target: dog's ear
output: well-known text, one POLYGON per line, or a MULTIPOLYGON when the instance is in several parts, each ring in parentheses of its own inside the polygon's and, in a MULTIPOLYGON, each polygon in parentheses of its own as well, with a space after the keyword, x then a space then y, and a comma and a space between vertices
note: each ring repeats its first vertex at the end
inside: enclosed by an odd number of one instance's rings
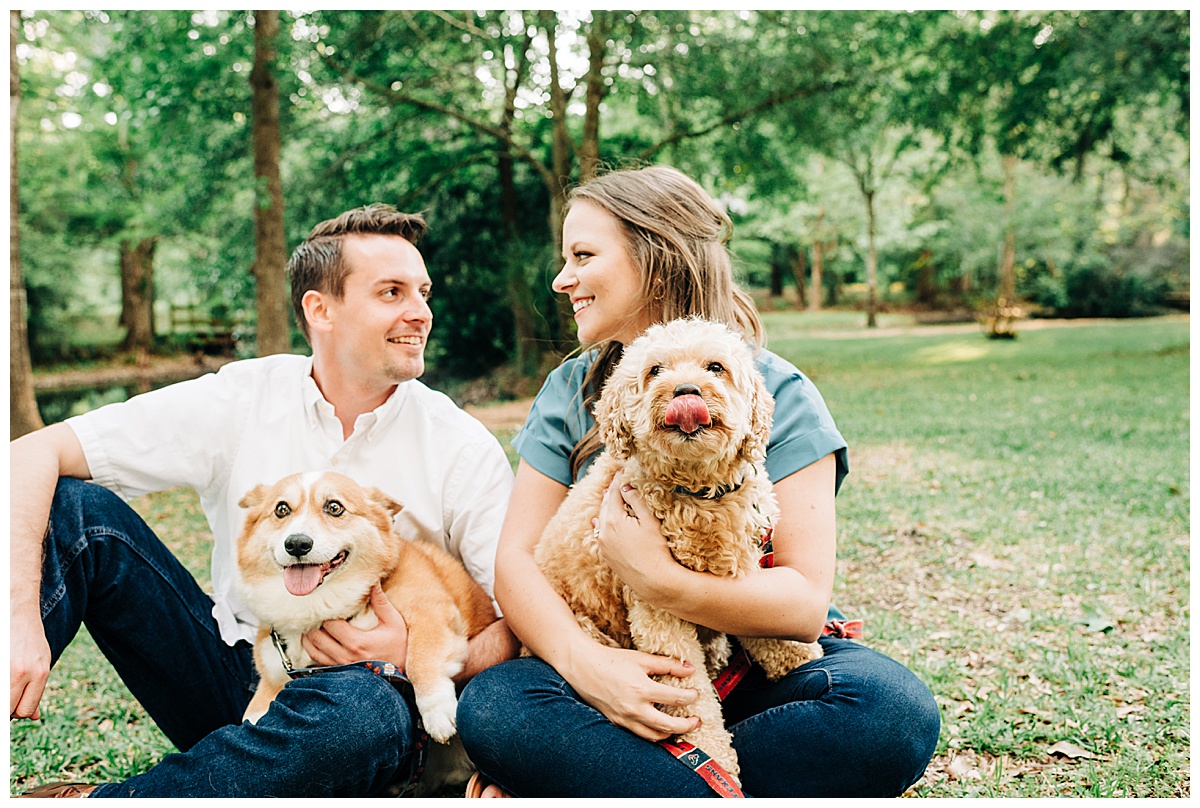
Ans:
POLYGON ((622 374, 619 365, 604 386, 594 411, 600 439, 609 453, 615 458, 626 459, 631 455, 633 443, 632 428, 625 414, 628 409, 627 400, 630 381, 627 374, 622 374))
POLYGON ((766 387, 762 376, 753 365, 753 360, 750 360, 748 371, 751 409, 749 434, 741 449, 742 454, 757 465, 765 459, 766 449, 769 443, 772 424, 772 417, 775 405, 774 398, 766 387))
POLYGON ((403 510, 403 505, 379 489, 377 488, 369 488, 364 491, 370 499, 387 510, 391 516, 394 516, 403 510))
POLYGON ((246 509, 254 508, 260 505, 264 501, 269 488, 266 484, 259 484, 245 494, 238 503, 239 507, 246 509))

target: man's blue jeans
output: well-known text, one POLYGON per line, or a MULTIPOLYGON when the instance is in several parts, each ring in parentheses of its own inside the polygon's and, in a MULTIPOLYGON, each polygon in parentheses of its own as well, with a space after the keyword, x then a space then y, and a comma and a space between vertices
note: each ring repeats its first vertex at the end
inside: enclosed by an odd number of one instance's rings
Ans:
MULTIPOLYGON (((851 640, 821 638, 825 655, 771 684, 756 665, 722 704, 725 718, 732 731, 745 793, 758 797, 897 797, 922 775, 937 745, 940 721, 936 704, 927 687, 902 665, 851 640)), ((458 730, 470 757, 483 774, 514 795, 525 797, 717 797, 702 778, 662 748, 610 723, 603 715, 585 703, 554 669, 540 660, 528 658, 506 662, 483 671, 466 686, 458 706, 458 730)))
POLYGON ((130 690, 181 753, 169 755, 148 771, 125 782, 102 784, 90 797, 366 796, 376 794, 407 772, 415 741, 415 714, 393 685, 364 668, 348 666, 290 682, 256 725, 240 720, 258 682, 248 643, 229 646, 220 638, 209 597, 137 514, 117 496, 95 484, 63 478, 56 489, 44 552, 41 611, 54 662, 83 623, 130 690))

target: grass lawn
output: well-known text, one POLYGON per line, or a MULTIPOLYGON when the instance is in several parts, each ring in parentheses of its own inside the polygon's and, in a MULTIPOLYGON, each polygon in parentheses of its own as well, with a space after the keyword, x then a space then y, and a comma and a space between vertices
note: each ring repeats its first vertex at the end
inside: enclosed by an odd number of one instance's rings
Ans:
MULTIPOLYGON (((1181 317, 1023 328, 1015 342, 986 341, 976 328, 910 328, 902 316, 884 316, 877 336, 862 329, 863 314, 774 312, 765 315, 771 348, 797 364, 816 381, 851 447, 851 472, 838 499, 840 536, 835 601, 846 615, 865 619, 865 642, 907 664, 931 687, 942 710, 942 732, 935 760, 909 796, 1078 797, 1182 797, 1190 795, 1189 320, 1181 317)), ((10 724, 12 789, 67 777, 91 781, 124 777, 142 770, 171 749, 85 637, 78 639, 52 673, 41 722, 10 724)), ((172 490, 135 504, 202 579, 207 575, 206 526, 191 493, 172 490)))

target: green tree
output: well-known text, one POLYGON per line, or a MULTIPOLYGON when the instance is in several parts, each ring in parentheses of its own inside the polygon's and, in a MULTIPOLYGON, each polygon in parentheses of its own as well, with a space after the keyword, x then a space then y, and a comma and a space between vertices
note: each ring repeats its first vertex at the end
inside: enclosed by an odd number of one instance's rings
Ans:
POLYGON ((1085 158, 1107 143, 1110 157, 1120 163, 1128 153, 1121 145, 1131 135, 1117 126, 1122 109, 1144 109, 1172 105, 1181 111, 1176 128, 1186 133, 1189 35, 1186 12, 1131 11, 991 12, 959 12, 961 26, 945 28, 936 46, 936 59, 925 66, 930 93, 921 97, 928 124, 950 134, 948 140, 975 157, 983 156, 989 143, 994 145, 1003 165, 1004 230, 999 273, 999 297, 1011 300, 1015 292, 1016 242, 1015 221, 1021 198, 1016 182, 1019 160, 1032 160, 1055 168, 1071 164, 1076 182, 1084 177, 1085 158))
POLYGON ((20 96, 19 64, 17 57, 17 46, 21 24, 19 11, 12 10, 10 14, 10 380, 10 441, 43 426, 37 407, 32 382, 32 372, 27 331, 24 278, 22 273, 19 244, 19 209, 17 145, 18 137, 18 111, 20 96))
POLYGON ((280 171, 281 142, 278 85, 275 77, 276 63, 275 41, 279 34, 279 14, 277 10, 254 11, 255 27, 255 58, 249 81, 253 89, 252 131, 256 198, 254 208, 256 255, 252 270, 256 281, 257 349, 259 356, 289 352, 291 344, 288 311, 288 296, 285 274, 287 259, 284 225, 283 192, 280 171))

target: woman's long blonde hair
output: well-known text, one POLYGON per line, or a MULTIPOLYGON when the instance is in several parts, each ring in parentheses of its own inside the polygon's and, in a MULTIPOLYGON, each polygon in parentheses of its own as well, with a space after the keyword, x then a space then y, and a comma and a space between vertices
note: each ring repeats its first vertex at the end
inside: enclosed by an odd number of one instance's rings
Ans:
MULTIPOLYGON (((754 303, 734 282, 731 256, 727 246, 733 227, 730 218, 700 185, 675 168, 662 166, 610 171, 574 188, 568 195, 567 206, 583 200, 604 210, 619 221, 631 261, 642 274, 642 303, 655 323, 696 315, 723 323, 742 333, 747 341, 762 347, 766 337, 754 303)), ((620 359, 623 347, 619 342, 607 341, 584 347, 600 352, 585 376, 581 392, 584 406, 590 411, 612 369, 620 359)), ((571 477, 576 478, 585 460, 602 448, 594 423, 570 454, 571 477)))

